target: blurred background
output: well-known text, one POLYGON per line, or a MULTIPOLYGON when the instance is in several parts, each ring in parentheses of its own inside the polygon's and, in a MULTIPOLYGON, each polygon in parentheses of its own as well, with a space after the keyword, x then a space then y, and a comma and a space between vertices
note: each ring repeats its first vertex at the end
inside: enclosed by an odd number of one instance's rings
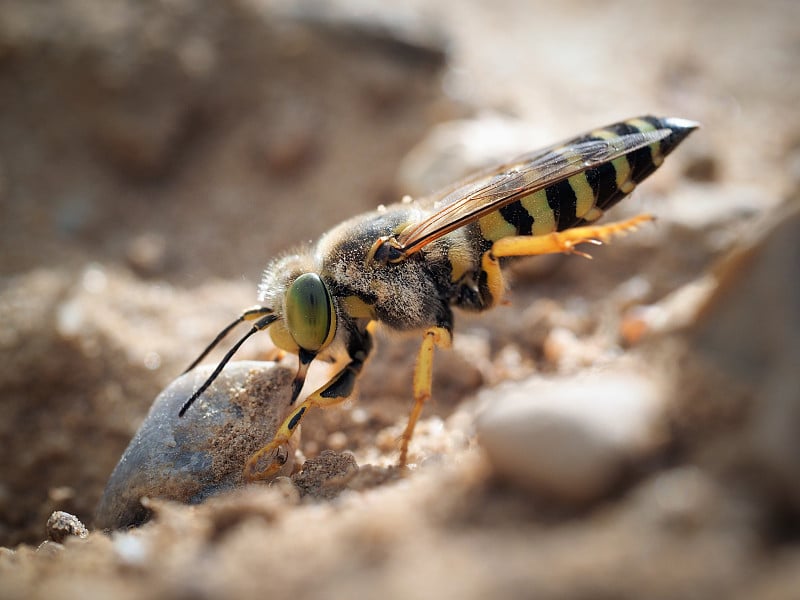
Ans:
MULTIPOLYGON (((269 259, 316 237, 349 216, 448 184, 470 170, 616 120, 646 114, 694 119, 703 125, 616 214, 655 213, 659 224, 596 253, 595 262, 545 260, 518 269, 514 305, 466 323, 463 345, 437 365, 437 403, 429 414, 449 415, 459 403, 503 381, 544 373, 569 377, 638 343, 643 331, 667 331, 678 342, 709 357, 715 373, 691 372, 692 391, 671 396, 668 451, 657 455, 656 463, 703 465, 743 494, 742 538, 722 542, 724 558, 710 566, 683 564, 672 575, 699 583, 697 597, 730 591, 753 573, 766 573, 747 593, 791 590, 787 574, 798 559, 796 532, 800 479, 796 366, 800 356, 797 213, 800 190, 800 4, 792 0, 561 1, 423 2, 220 0, 80 0, 49 2, 6 0, 0 4, 0 475, 0 547, 39 543, 47 517, 55 508, 72 512, 88 523, 108 475, 157 394, 241 308, 253 304, 260 273, 269 259), (715 284, 703 321, 690 319, 674 293, 710 276, 724 282, 728 297, 715 284), (725 388, 723 380, 740 392, 734 407, 716 405, 685 418, 685 405, 725 388), (760 420, 759 398, 779 398, 760 420), (767 482, 750 476, 774 470, 767 482), (703 447, 707 436, 727 442, 703 447)), ((413 342, 384 343, 360 391, 374 433, 405 418, 413 342)), ((348 416, 316 416, 308 423, 308 456, 332 446, 330 432, 355 426, 348 416)), ((662 588, 643 577, 640 587, 600 586, 615 597, 644 597, 648 591, 673 589, 667 575, 662 588)), ((654 341, 648 364, 675 375, 681 364, 654 341)), ((531 589, 522 563, 509 590, 514 595, 531 589)), ((564 597, 593 597, 592 588, 563 582, 564 597)), ((269 341, 255 341, 243 358, 269 351, 269 341)), ((605 569, 624 571, 623 552, 605 569)), ((347 447, 357 452, 372 442, 357 439, 347 447)), ((524 513, 538 528, 542 515, 524 513)), ((502 531, 490 543, 503 547, 502 531)), ((573 529, 564 540, 583 539, 573 529)))

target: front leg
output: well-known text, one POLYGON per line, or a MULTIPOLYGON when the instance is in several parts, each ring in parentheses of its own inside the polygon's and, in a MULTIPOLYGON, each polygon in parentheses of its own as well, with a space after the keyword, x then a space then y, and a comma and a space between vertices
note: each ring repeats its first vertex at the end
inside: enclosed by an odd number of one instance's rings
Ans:
POLYGON ((285 446, 297 428, 308 409, 315 406, 326 408, 337 405, 345 401, 353 391, 356 381, 373 346, 371 335, 365 330, 358 330, 352 333, 347 350, 351 361, 326 384, 311 394, 290 413, 278 430, 271 442, 252 455, 245 464, 243 475, 244 481, 249 482, 268 479, 276 474, 287 459, 285 446))

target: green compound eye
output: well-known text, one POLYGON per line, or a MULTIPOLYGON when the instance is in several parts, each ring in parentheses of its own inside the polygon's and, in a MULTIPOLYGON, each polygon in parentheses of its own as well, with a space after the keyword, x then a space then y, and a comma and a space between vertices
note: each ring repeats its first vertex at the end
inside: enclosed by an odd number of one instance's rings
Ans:
POLYGON ((299 347, 310 352, 317 352, 329 344, 336 330, 336 315, 331 297, 324 283, 316 273, 306 273, 297 278, 288 289, 285 300, 285 317, 290 334, 299 347))

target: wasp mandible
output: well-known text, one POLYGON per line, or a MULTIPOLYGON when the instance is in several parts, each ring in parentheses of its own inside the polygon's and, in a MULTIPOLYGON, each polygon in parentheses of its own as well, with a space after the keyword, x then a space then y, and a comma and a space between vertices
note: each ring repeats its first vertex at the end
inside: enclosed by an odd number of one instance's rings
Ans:
POLYGON ((400 442, 399 465, 405 466, 414 427, 431 392, 433 349, 451 345, 454 307, 468 311, 485 311, 503 298, 505 287, 503 268, 514 257, 559 253, 585 254, 576 247, 583 243, 599 244, 613 236, 630 231, 653 217, 642 215, 620 222, 593 226, 603 213, 635 189, 699 124, 685 119, 645 116, 616 123, 520 157, 477 174, 432 196, 397 204, 347 220, 323 235, 317 243, 269 263, 259 287, 259 305, 245 311, 219 334, 187 370, 193 369, 238 323, 253 321, 251 329, 229 350, 212 373, 180 409, 181 417, 209 386, 247 338, 267 328, 276 347, 298 355, 299 363, 292 390, 292 409, 273 439, 245 463, 244 480, 266 479, 277 472, 286 458, 286 445, 309 407, 331 407, 349 398, 373 346, 372 331, 377 323, 394 330, 421 331, 423 336, 413 376, 413 408, 400 442), (297 403, 310 364, 317 357, 346 357, 346 364, 327 383, 297 403))

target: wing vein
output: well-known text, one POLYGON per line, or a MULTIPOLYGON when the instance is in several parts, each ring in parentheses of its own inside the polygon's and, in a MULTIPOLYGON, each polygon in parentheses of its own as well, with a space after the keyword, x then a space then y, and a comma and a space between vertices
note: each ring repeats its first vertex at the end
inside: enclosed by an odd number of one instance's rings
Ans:
POLYGON ((492 212, 500 209, 521 197, 528 195, 601 164, 659 141, 672 133, 668 128, 622 135, 608 139, 583 136, 571 142, 559 144, 524 155, 479 174, 439 193, 416 201, 423 207, 430 206, 431 214, 420 222, 410 226, 400 233, 396 239, 404 255, 413 254, 431 242, 492 212))

